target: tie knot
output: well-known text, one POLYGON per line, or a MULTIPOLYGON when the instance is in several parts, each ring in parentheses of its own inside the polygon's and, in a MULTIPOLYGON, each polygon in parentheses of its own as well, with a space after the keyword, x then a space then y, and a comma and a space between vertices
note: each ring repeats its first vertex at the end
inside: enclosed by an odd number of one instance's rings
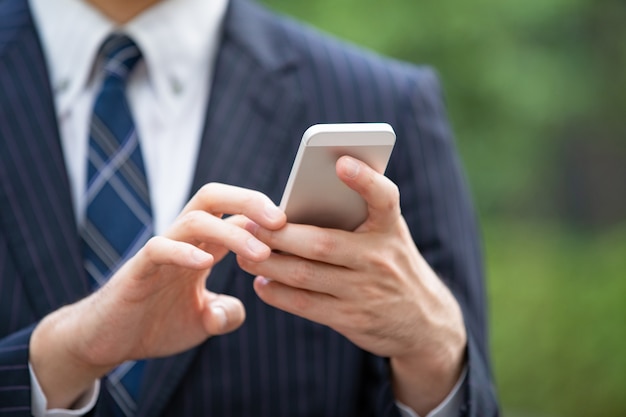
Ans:
POLYGON ((126 35, 114 34, 107 38, 101 48, 101 54, 104 59, 104 71, 106 77, 113 77, 125 81, 137 62, 141 56, 141 52, 133 40, 126 35))

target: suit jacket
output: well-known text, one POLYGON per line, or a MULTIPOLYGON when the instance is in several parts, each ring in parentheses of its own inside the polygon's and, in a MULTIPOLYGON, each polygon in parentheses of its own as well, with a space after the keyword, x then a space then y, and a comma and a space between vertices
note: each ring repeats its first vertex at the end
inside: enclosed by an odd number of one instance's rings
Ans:
MULTIPOLYGON (((260 190, 277 201, 285 184, 302 132, 311 124, 326 122, 388 122, 395 128, 398 140, 386 174, 400 187, 402 209, 419 249, 453 292, 463 309, 469 339, 467 351, 469 373, 464 393, 463 415, 490 416, 498 413, 490 374, 486 337, 483 272, 474 216, 444 110, 437 78, 431 70, 387 60, 343 44, 243 0, 232 0, 225 19, 192 193, 206 182, 216 181, 260 190)), ((0 415, 28 416, 31 402, 28 366, 28 341, 35 323, 51 311, 88 295, 89 289, 82 265, 78 236, 45 60, 26 0, 0 0, 0 415)), ((389 381, 387 361, 363 351, 327 327, 288 314, 261 303, 252 288, 251 277, 239 269, 231 256, 216 266, 207 283, 210 290, 240 297, 247 309, 247 320, 240 330, 228 335, 212 338, 196 348, 176 356, 148 361, 139 401, 139 416, 397 416, 389 381)), ((104 416, 109 395, 103 390, 93 413, 104 416)))

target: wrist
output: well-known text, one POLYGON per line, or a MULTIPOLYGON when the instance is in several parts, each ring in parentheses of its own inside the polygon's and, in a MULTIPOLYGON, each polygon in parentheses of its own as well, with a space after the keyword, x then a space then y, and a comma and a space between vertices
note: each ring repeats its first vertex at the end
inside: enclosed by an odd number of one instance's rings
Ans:
POLYGON ((396 399, 410 407, 419 415, 424 416, 441 404, 454 388, 462 375, 466 362, 465 345, 459 349, 446 349, 442 352, 423 353, 418 357, 394 357, 390 359, 392 378, 392 385, 396 399))
MULTIPOLYGON (((440 404, 452 390, 461 376, 466 362, 467 335, 460 309, 456 303, 449 303, 445 320, 432 322, 423 329, 430 329, 429 342, 425 342, 426 334, 420 334, 421 340, 414 343, 418 348, 390 358, 393 388, 397 399, 412 408, 420 415, 426 415, 440 404)), ((438 316, 433 314, 430 318, 438 316)))
POLYGON ((82 316, 77 305, 77 303, 60 309, 45 317, 34 330, 30 341, 29 352, 29 362, 48 401, 48 409, 55 408, 70 408, 82 394, 92 387, 94 382, 107 372, 112 367, 96 365, 84 359, 87 357, 80 354, 80 322, 77 318, 82 316))

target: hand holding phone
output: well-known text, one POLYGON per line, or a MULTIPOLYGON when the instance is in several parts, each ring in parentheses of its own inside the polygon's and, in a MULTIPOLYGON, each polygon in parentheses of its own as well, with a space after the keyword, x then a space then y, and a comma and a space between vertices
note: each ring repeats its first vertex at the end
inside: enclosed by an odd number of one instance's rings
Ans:
POLYGON ((367 219, 367 205, 361 196, 342 182, 336 175, 336 162, 342 156, 347 155, 363 161, 379 173, 384 173, 395 142, 395 134, 392 127, 385 123, 359 123, 355 124, 321 124, 312 126, 304 133, 279 207, 286 213, 289 222, 314 225, 322 227, 353 230, 367 219))

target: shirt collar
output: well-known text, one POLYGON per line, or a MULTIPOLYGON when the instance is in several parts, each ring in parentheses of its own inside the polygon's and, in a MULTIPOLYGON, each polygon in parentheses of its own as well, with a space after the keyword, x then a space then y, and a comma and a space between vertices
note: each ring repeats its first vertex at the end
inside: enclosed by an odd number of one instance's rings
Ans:
POLYGON ((128 23, 120 27, 84 1, 78 0, 30 0, 31 9, 42 39, 59 114, 64 112, 93 79, 92 74, 97 54, 102 43, 113 32, 127 33, 138 45, 142 52, 151 85, 158 99, 169 106, 176 106, 180 95, 194 86, 185 85, 187 81, 194 79, 194 75, 206 73, 215 56, 221 24, 225 13, 228 0, 163 0, 144 12, 128 23))

